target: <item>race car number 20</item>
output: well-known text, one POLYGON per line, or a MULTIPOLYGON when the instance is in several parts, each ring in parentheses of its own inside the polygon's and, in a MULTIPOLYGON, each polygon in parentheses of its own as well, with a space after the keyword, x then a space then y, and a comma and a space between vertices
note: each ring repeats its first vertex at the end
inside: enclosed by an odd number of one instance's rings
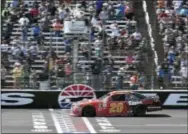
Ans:
POLYGON ((122 112, 124 107, 123 103, 110 103, 110 107, 109 112, 112 113, 121 113, 122 112))

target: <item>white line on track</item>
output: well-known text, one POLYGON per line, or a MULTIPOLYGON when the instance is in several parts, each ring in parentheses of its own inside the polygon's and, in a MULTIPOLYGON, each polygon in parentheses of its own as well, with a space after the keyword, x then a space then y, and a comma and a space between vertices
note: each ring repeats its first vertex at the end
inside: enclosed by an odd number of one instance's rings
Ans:
POLYGON ((90 132, 92 133, 96 133, 96 132, 92 125, 86 117, 82 117, 82 118, 90 132))
POLYGON ((54 122, 55 127, 57 131, 57 133, 63 133, 63 132, 60 125, 53 112, 54 110, 53 109, 49 109, 49 110, 51 113, 52 118, 54 122))
POLYGON ((146 126, 150 126, 163 127, 187 127, 187 124, 146 124, 146 126))
MULTIPOLYGON (((145 124, 141 125, 131 124, 125 125, 127 124, 123 125, 113 125, 113 127, 117 127, 118 129, 118 127, 122 128, 126 127, 130 128, 134 128, 149 127, 187 127, 187 124, 145 124)), ((96 126, 98 125, 94 125, 92 126, 96 126)))

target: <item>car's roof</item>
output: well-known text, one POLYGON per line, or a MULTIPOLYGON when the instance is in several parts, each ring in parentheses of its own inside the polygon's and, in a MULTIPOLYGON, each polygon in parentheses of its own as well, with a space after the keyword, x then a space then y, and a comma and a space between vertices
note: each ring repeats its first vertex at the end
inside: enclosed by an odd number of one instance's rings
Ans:
POLYGON ((109 93, 113 95, 116 94, 129 94, 133 93, 133 91, 127 90, 122 90, 118 91, 113 91, 109 93))

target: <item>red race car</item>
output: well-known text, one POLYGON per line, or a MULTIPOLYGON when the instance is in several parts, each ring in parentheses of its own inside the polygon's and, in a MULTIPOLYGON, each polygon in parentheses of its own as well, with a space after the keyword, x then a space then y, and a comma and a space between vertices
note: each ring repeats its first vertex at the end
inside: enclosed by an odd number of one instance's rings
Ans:
POLYGON ((134 91, 113 91, 103 96, 98 99, 83 100, 72 104, 71 109, 71 115, 76 116, 94 117, 95 116, 142 116, 146 114, 146 112, 148 112, 162 110, 162 106, 158 96, 153 96, 147 97, 141 94, 134 91))

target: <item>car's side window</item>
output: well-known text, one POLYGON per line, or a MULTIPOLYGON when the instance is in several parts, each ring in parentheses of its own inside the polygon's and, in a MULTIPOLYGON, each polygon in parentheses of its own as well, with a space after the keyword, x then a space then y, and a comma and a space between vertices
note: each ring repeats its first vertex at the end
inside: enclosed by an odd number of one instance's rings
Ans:
POLYGON ((120 95, 115 95, 111 96, 111 101, 125 101, 125 95, 123 94, 118 94, 120 95))
POLYGON ((125 100, 128 101, 130 100, 130 94, 126 94, 125 96, 125 100))
POLYGON ((132 100, 137 101, 140 99, 138 97, 133 94, 130 94, 129 96, 129 100, 130 100, 134 101, 132 100))
POLYGON ((134 93, 133 95, 139 99, 145 99, 147 97, 139 93, 134 93))

